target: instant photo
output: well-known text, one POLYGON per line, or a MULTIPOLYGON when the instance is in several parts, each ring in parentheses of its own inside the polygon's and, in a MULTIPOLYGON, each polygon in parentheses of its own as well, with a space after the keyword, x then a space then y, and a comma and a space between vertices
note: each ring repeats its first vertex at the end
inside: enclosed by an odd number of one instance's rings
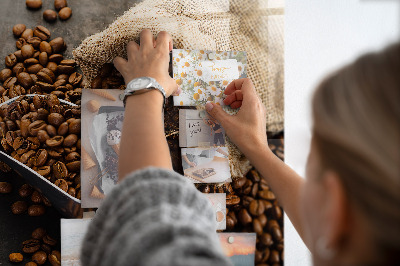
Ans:
POLYGON ((205 193, 204 195, 208 198, 215 212, 215 216, 217 225, 217 230, 225 230, 226 228, 226 194, 224 193, 208 193, 210 194, 205 193))

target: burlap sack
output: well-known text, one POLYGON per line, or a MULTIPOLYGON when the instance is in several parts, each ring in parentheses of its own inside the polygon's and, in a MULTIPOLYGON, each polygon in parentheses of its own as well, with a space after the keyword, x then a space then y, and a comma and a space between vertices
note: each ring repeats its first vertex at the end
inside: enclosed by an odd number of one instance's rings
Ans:
MULTIPOLYGON (((276 132, 283 130, 283 7, 282 0, 183 0, 145 0, 127 11, 107 28, 103 31, 87 38, 73 52, 73 56, 78 63, 87 79, 87 85, 96 76, 99 69, 104 63, 111 62, 117 56, 126 56, 126 44, 132 40, 138 41, 139 32, 144 28, 148 28, 155 34, 160 31, 167 31, 172 35, 175 48, 188 49, 221 50, 229 50, 246 51, 248 56, 248 77, 251 78, 267 110, 267 131, 276 132)), ((249 170, 250 164, 229 140, 228 147, 231 154, 231 168, 233 177, 241 176, 249 170)))

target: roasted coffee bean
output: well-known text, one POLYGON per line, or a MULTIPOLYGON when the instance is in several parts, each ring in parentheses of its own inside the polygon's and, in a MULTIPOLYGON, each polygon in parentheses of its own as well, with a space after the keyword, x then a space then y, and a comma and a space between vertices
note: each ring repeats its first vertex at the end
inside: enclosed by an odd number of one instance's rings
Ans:
POLYGON ((36 263, 31 261, 32 262, 28 262, 27 264, 24 265, 27 266, 37 266, 37 264, 36 263))
POLYGON ((232 194, 230 194, 226 196, 226 205, 230 206, 232 205, 236 205, 240 203, 240 197, 237 196, 232 194))
POLYGON ((79 172, 80 168, 80 161, 72 161, 74 162, 67 163, 66 166, 68 170, 68 171, 75 172, 79 172))
POLYGON ((255 199, 249 196, 243 196, 242 199, 242 203, 243 207, 248 208, 250 204, 250 203, 255 199))
POLYGON ((236 224, 233 219, 229 216, 227 216, 226 219, 226 226, 227 230, 232 230, 235 226, 236 224))
POLYGON ((7 194, 11 192, 12 190, 12 185, 10 183, 6 182, 0 182, 0 194, 7 194))
POLYGON ((244 184, 245 184, 247 179, 244 177, 242 178, 241 178, 234 180, 233 185, 234 188, 237 189, 242 188, 244 184))
POLYGON ((33 231, 31 237, 32 235, 33 240, 34 239, 42 240, 43 238, 46 234, 46 230, 44 228, 40 227, 38 228, 37 228, 33 231))
MULTIPOLYGON (((57 66, 59 66, 54 62, 48 62, 47 66, 45 67, 47 68, 54 72, 58 71, 57 70, 57 66)), ((50 61, 50 57, 51 57, 50 55, 49 59, 50 61)))
POLYGON ((36 27, 33 32, 34 36, 36 36, 40 38, 41 40, 45 41, 49 39, 51 34, 49 30, 48 29, 44 27, 39 25, 39 26, 36 27))
MULTIPOLYGON (((38 49, 40 44, 42 40, 38 37, 30 37, 27 41, 28 44, 32 45, 34 49, 38 49)), ((36 55, 36 53, 35 55, 36 51, 35 50, 35 53, 33 55, 34 58, 38 57, 36 55)))
POLYGON ((76 143, 78 140, 78 136, 74 134, 71 134, 67 136, 64 140, 63 145, 66 147, 71 147, 76 144, 76 143))
POLYGON ((63 38, 62 37, 58 37, 52 40, 51 40, 49 44, 51 45, 53 53, 57 54, 58 53, 63 52, 66 48, 66 46, 63 38))
POLYGON ((54 3, 55 10, 59 11, 63 8, 68 6, 67 1, 65 0, 55 0, 54 3))
POLYGON ((81 128, 81 119, 73 119, 69 124, 69 133, 72 134, 80 134, 81 128))
MULTIPOLYGON (((44 71, 39 71, 37 74, 38 80, 42 81, 43 82, 51 85, 53 82, 50 76, 43 72, 44 71)), ((54 88, 55 86, 53 85, 52 87, 54 88)))
POLYGON ((43 238, 43 242, 48 245, 53 246, 55 246, 57 243, 57 241, 53 238, 48 235, 45 235, 43 238))
POLYGON ((27 203, 24 201, 18 201, 16 202, 11 205, 11 209, 12 213, 17 215, 26 212, 26 211, 28 207, 27 203))
POLYGON ((271 234, 267 233, 263 233, 259 238, 260 242, 264 245, 269 247, 273 245, 273 242, 271 234))
POLYGON ((34 83, 31 77, 28 73, 24 72, 21 72, 17 77, 18 81, 21 85, 22 86, 26 89, 30 88, 34 83))
POLYGON ((24 198, 28 197, 32 194, 33 190, 33 189, 30 185, 26 184, 23 184, 20 188, 18 192, 21 197, 24 198))
POLYGON ((251 223, 252 222, 252 218, 246 209, 241 209, 238 214, 238 218, 242 225, 246 225, 251 223))
POLYGON ((36 216, 40 216, 44 214, 45 212, 45 207, 41 205, 31 205, 28 209, 28 215, 31 216, 35 217, 36 216))
POLYGON ((268 190, 270 189, 268 183, 263 179, 262 178, 259 184, 259 189, 262 190, 268 190))
POLYGON ((36 171, 38 174, 44 177, 48 176, 51 172, 51 170, 50 166, 40 166, 42 167, 38 167, 36 171))
POLYGON ((252 197, 256 197, 259 187, 259 184, 258 183, 254 183, 252 188, 250 194, 252 197))
POLYGON ((40 63, 39 62, 37 59, 33 58, 29 58, 25 60, 24 61, 24 65, 28 66, 36 64, 40 63))
POLYGON ((37 191, 36 190, 34 191, 33 192, 31 196, 31 201, 36 204, 37 204, 41 203, 42 199, 42 198, 41 194, 37 191))
POLYGON ((267 223, 267 216, 264 214, 261 215, 256 218, 260 221, 262 227, 264 228, 267 223))
POLYGON ((38 167, 44 165, 48 157, 48 152, 44 149, 39 149, 36 154, 34 158, 34 165, 38 167))
POLYGON ((40 48, 40 52, 46 52, 48 56, 49 55, 52 53, 52 49, 50 45, 47 41, 43 41, 40 43, 39 50, 40 48))
POLYGON ((59 251, 53 250, 49 256, 48 255, 49 262, 50 262, 52 266, 60 266, 61 264, 61 253, 59 251))
POLYGON ((32 256, 32 260, 39 265, 43 265, 47 260, 47 254, 43 251, 38 251, 32 256))
POLYGON ((48 120, 49 124, 54 125, 52 126, 59 127, 65 120, 65 119, 61 114, 57 113, 52 113, 48 116, 48 120))
POLYGON ((64 137, 60 136, 54 136, 54 137, 47 139, 45 143, 46 143, 47 146, 52 148, 57 147, 62 145, 64 140, 64 137))
POLYGON ((26 27, 24 24, 18 24, 14 25, 13 29, 13 33, 16 38, 17 36, 17 38, 21 36, 21 34, 25 31, 26 27))
POLYGON ((26 71, 26 70, 23 63, 18 63, 13 67, 12 72, 15 73, 13 74, 17 76, 21 73, 26 71))
POLYGON ((272 236, 275 241, 279 242, 283 240, 283 237, 282 232, 279 226, 275 226, 270 229, 270 231, 272 236))
POLYGON ((280 258, 279 253, 277 250, 271 250, 270 257, 269 255, 269 259, 268 261, 272 264, 276 263, 277 264, 281 263, 280 262, 280 258))
POLYGON ((265 207, 262 201, 260 200, 254 200, 250 203, 249 207, 249 211, 252 215, 257 216, 258 216, 264 213, 265 209, 265 207))
POLYGON ((260 219, 255 218, 252 223, 254 232, 256 232, 257 235, 261 235, 263 232, 263 227, 260 221, 258 220, 260 219))
POLYGON ((15 55, 13 54, 8 55, 5 59, 5 64, 8 68, 12 68, 17 62, 17 59, 15 55))
POLYGON ((22 38, 26 40, 27 40, 32 37, 33 37, 33 30, 31 29, 27 29, 21 34, 21 38, 22 38))
POLYGON ((3 82, 6 80, 11 77, 12 73, 13 72, 9 69, 6 68, 1 71, 0 72, 0 81, 3 82))
POLYGON ((278 220, 282 218, 282 211, 280 207, 276 205, 275 204, 272 208, 272 213, 274 217, 274 218, 278 220))
MULTIPOLYGON (((63 59, 63 55, 59 54, 54 54, 50 56, 49 57, 49 62, 53 62, 57 64, 61 64, 60 63, 63 59)), ((59 40, 58 42, 60 42, 59 40)))
POLYGON ((58 135, 63 136, 67 134, 68 132, 68 124, 67 122, 63 122, 59 127, 57 131, 57 133, 58 135))
POLYGON ((75 70, 74 67, 66 65, 58 65, 57 68, 57 73, 62 74, 66 74, 71 75, 74 71, 75 70))
POLYGON ((46 130, 39 130, 37 134, 37 137, 39 141, 43 143, 44 141, 45 143, 47 139, 48 140, 50 137, 47 132, 46 130))
POLYGON ((34 64, 36 65, 32 65, 28 67, 27 68, 27 72, 31 74, 37 74, 42 68, 43 70, 43 66, 39 64, 34 64))
POLYGON ((45 254, 50 254, 52 250, 52 249, 49 245, 45 244, 42 244, 40 247, 41 250, 45 252, 47 253, 45 254))
POLYGON ((49 136, 52 137, 56 136, 57 135, 57 131, 55 127, 52 125, 47 125, 46 128, 46 130, 49 136))
POLYGON ((32 45, 28 44, 24 45, 21 49, 21 52, 24 59, 30 58, 32 57, 34 53, 34 49, 32 45))
POLYGON ((76 61, 72 59, 65 59, 61 61, 60 64, 61 65, 69 66, 74 67, 76 66, 76 61))
POLYGON ((40 64, 44 67, 47 65, 48 61, 48 56, 47 52, 41 52, 39 55, 39 56, 38 60, 40 64))
MULTIPOLYGON (((63 162, 59 161, 55 162, 52 167, 54 177, 57 179, 64 179, 68 177, 68 170, 66 166, 63 162)), ((62 182, 61 180, 60 182, 62 182)))
POLYGON ((76 195, 76 190, 72 187, 69 188, 67 193, 73 197, 77 196, 76 195))
POLYGON ((62 8, 59 12, 59 16, 61 20, 66 20, 70 18, 72 14, 72 12, 71 8, 67 7, 62 8))
POLYGON ((37 84, 35 85, 38 85, 43 91, 48 93, 54 90, 54 86, 50 83, 48 83, 39 81, 35 83, 37 84))
POLYGON ((43 12, 43 19, 50 23, 55 22, 57 19, 57 12, 56 12, 53 10, 48 9, 43 12))
MULTIPOLYGON (((20 38, 16 41, 16 47, 19 49, 20 49, 25 45, 27 44, 27 41, 23 38, 22 37, 20 38)), ((14 53, 17 57, 18 60, 21 61, 23 60, 22 54, 20 50, 18 50, 14 53)))
POLYGON ((263 191, 259 191, 258 194, 259 197, 263 199, 270 200, 275 200, 275 196, 273 192, 272 191, 264 190, 263 191))
POLYGON ((26 0, 26 6, 30 9, 40 9, 42 6, 42 0, 26 0))
POLYGON ((29 239, 31 240, 27 240, 22 243, 22 249, 24 253, 34 253, 39 250, 40 246, 40 241, 36 239, 29 239))
POLYGON ((11 253, 9 256, 9 258, 10 262, 17 263, 22 262, 23 260, 23 255, 20 253, 11 253))
POLYGON ((31 136, 37 136, 38 131, 46 128, 46 124, 45 121, 41 120, 36 120, 28 126, 28 131, 31 136))
POLYGON ((14 86, 17 81, 17 78, 15 77, 11 77, 7 79, 3 84, 3 86, 8 89, 9 89, 13 86, 14 86))
POLYGON ((252 189, 252 184, 251 180, 247 179, 246 180, 246 181, 242 188, 242 193, 246 195, 250 194, 252 189))
POLYGON ((75 72, 71 74, 68 81, 69 81, 70 84, 74 86, 78 86, 80 83, 82 79, 82 75, 76 72, 75 72))

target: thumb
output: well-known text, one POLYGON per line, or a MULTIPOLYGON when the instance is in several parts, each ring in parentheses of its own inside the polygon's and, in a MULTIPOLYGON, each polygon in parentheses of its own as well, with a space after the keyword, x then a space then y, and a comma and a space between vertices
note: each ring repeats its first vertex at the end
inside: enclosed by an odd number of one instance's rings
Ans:
POLYGON ((231 119, 230 115, 225 112, 220 105, 216 104, 217 103, 208 102, 205 106, 207 112, 221 124, 223 128, 227 120, 231 119))

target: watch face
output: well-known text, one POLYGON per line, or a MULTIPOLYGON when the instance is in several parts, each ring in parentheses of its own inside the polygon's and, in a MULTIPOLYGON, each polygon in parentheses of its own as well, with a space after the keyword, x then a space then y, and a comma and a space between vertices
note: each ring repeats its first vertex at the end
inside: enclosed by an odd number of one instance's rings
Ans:
POLYGON ((132 82, 131 88, 136 90, 139 89, 147 88, 151 82, 149 78, 146 77, 142 77, 137 79, 132 82))

